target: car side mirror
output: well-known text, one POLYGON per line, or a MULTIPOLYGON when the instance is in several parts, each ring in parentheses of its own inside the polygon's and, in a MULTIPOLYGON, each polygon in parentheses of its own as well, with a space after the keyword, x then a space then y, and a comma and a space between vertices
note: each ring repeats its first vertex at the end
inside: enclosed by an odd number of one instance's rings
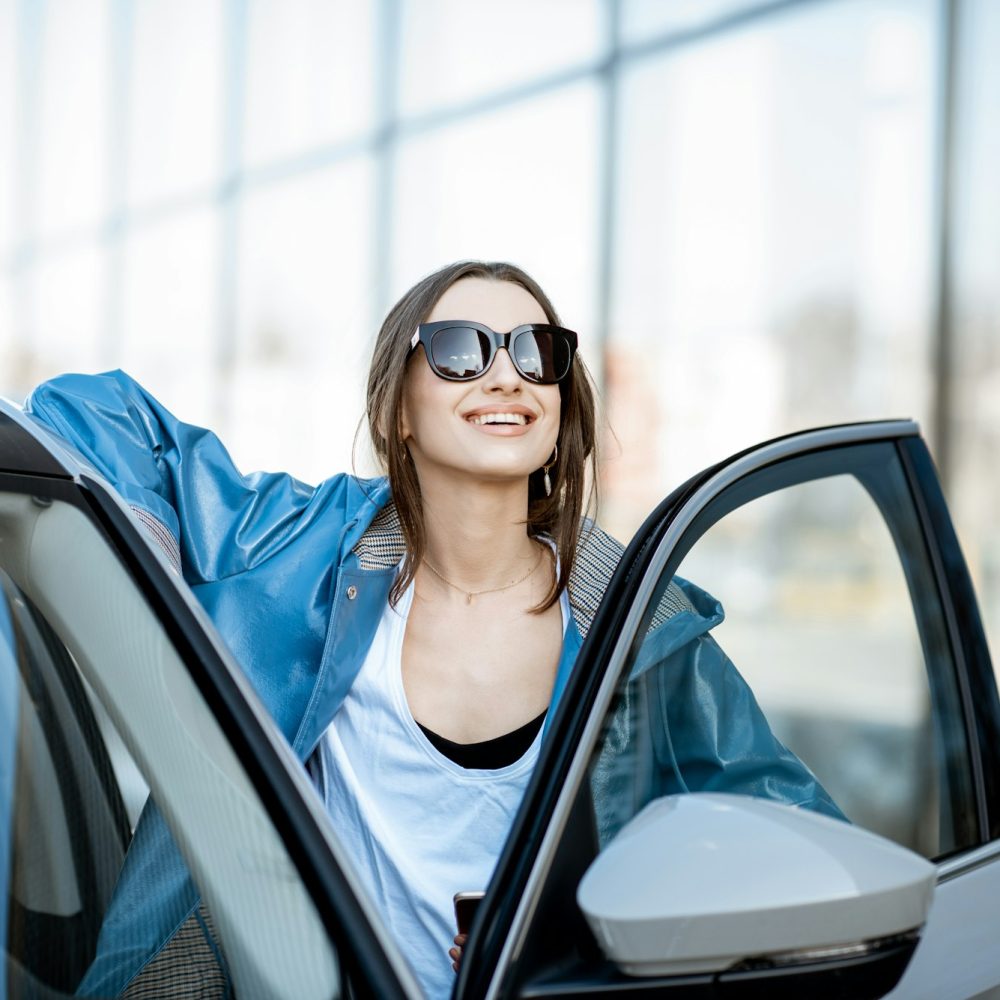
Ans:
POLYGON ((766 800, 728 794, 696 793, 657 798, 634 817, 593 861, 579 885, 576 899, 605 955, 628 977, 709 979, 716 989, 728 983, 738 996, 740 983, 752 975, 758 988, 769 971, 795 996, 795 968, 815 986, 828 974, 854 999, 882 997, 896 985, 911 957, 932 902, 936 873, 933 864, 883 837, 817 813, 766 800))

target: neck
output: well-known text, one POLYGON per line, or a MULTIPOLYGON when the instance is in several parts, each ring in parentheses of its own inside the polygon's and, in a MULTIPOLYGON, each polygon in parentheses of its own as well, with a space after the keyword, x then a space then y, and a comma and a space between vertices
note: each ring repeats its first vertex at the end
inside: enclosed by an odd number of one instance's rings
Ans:
POLYGON ((426 545, 425 554, 429 563, 453 584, 470 591, 504 585, 524 574, 538 560, 538 548, 528 535, 526 522, 527 504, 527 481, 509 483, 422 483, 422 497, 426 545))

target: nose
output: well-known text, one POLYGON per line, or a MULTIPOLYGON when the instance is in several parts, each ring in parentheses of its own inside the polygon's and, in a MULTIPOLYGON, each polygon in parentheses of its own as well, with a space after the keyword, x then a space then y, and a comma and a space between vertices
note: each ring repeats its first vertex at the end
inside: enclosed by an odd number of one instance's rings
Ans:
POLYGON ((520 391, 522 379, 514 365, 506 348, 499 348, 491 366, 483 377, 486 384, 483 387, 484 391, 511 393, 520 391))

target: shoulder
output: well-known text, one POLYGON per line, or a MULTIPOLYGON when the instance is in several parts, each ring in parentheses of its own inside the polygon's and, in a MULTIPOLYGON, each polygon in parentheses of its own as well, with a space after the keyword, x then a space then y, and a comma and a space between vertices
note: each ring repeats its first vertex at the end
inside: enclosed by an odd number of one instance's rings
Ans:
POLYGON ((82 430, 92 432, 94 423, 102 420, 113 426, 119 434, 136 432, 147 439, 153 434, 151 424, 160 418, 170 422, 173 418, 157 399, 140 383, 122 370, 118 369, 99 373, 64 373, 41 383, 32 390, 24 404, 24 411, 59 432, 70 436, 82 430))

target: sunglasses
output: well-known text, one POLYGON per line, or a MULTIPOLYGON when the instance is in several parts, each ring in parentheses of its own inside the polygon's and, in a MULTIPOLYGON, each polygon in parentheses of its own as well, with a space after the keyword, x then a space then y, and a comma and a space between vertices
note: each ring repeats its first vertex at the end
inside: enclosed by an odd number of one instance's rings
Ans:
POLYGON ((500 348, 506 349, 514 366, 523 379, 538 384, 556 384, 569 374, 577 344, 577 333, 560 327, 544 324, 521 325, 506 333, 499 333, 482 324, 468 321, 447 320, 419 325, 411 338, 411 352, 422 342, 430 369, 442 379, 453 381, 470 381, 488 372, 500 348))

